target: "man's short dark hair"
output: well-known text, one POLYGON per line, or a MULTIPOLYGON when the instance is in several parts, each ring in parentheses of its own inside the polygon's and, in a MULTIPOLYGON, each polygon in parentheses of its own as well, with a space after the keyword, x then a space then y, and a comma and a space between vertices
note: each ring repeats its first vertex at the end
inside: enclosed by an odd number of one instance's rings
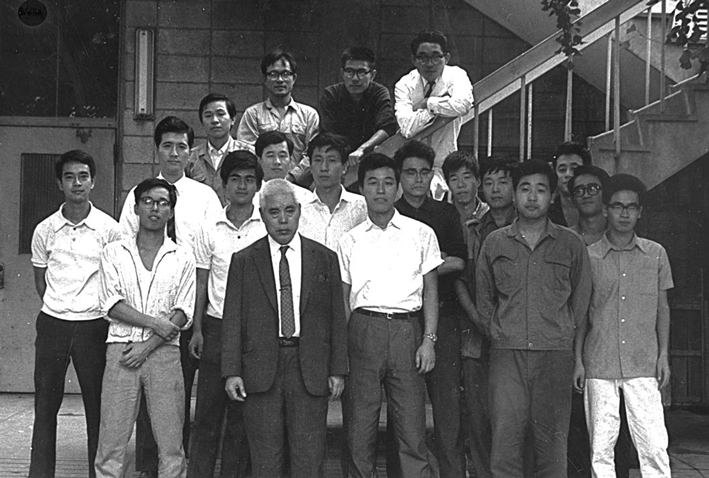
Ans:
POLYGON ((347 139, 343 136, 331 133, 320 133, 309 142, 307 153, 312 163, 313 153, 316 148, 328 148, 337 151, 340 156, 340 161, 344 164, 347 162, 350 151, 350 147, 347 139))
POLYGON ((575 182, 578 177, 582 175, 589 175, 595 177, 599 180, 601 185, 602 191, 605 190, 606 186, 609 176, 607 172, 603 169, 599 167, 591 165, 581 165, 574 170, 574 175, 569 179, 568 184, 568 189, 573 195, 573 190, 575 186, 575 182))
POLYGON ((83 150, 77 149, 63 153, 55 163, 55 173, 57 180, 61 181, 63 176, 64 169, 64 165, 68 163, 75 162, 87 165, 89 168, 91 179, 95 178, 96 172, 96 167, 95 162, 92 156, 83 150))
POLYGON ((530 159, 523 162, 511 172, 512 179, 515 192, 521 179, 524 177, 538 174, 546 176, 548 179, 550 190, 553 193, 556 189, 558 181, 558 178, 555 172, 546 161, 535 159, 530 159))
POLYGON ((175 186, 160 178, 148 178, 137 185, 134 191, 135 205, 139 204, 140 199, 143 195, 145 193, 157 187, 165 188, 168 192, 171 209, 174 209, 177 199, 177 191, 175 186))
POLYGON ((386 167, 391 168, 394 172, 397 185, 399 184, 400 178, 400 173, 396 166, 395 160, 381 153, 371 152, 364 155, 361 159, 358 170, 358 184, 361 189, 364 185, 365 176, 367 172, 386 167))
POLYGON ((556 162, 559 157, 563 155, 578 155, 582 160, 583 165, 592 165, 592 158, 588 149, 581 143, 572 141, 568 141, 561 144, 557 147, 553 156, 552 161, 554 168, 556 168, 556 162))
POLYGON ((268 67, 281 60, 287 61, 289 66, 292 73, 297 73, 297 63, 294 57, 290 52, 281 49, 277 49, 265 55, 261 62, 261 71, 264 76, 266 75, 268 67))
POLYGON ((637 193, 638 197, 639 205, 643 205, 647 189, 646 185, 637 177, 629 174, 621 173, 610 177, 603 189, 603 203, 607 205, 609 204, 613 195, 614 194, 620 191, 629 191, 637 193))
POLYGON ((167 116, 159 122, 154 131, 154 141, 157 148, 162 141, 162 136, 167 133, 187 134, 188 146, 192 148, 194 141, 194 131, 188 124, 179 118, 174 116, 167 116))
POLYGON ((228 97, 222 94, 216 93, 210 93, 201 100, 198 113, 200 122, 202 122, 202 114, 207 105, 214 102, 223 101, 225 102, 227 111, 229 115, 232 120, 236 115, 236 107, 234 102, 228 97))
POLYGON ((442 170, 446 182, 448 182, 451 174, 452 174, 464 167, 474 175, 478 180, 480 177, 480 170, 478 162, 474 155, 468 152, 459 150, 448 154, 443 163, 442 170))
POLYGON ((432 43, 440 45, 443 54, 448 53, 448 48, 447 37, 440 30, 423 30, 417 34, 411 43, 411 51, 412 55, 416 55, 420 44, 425 43, 432 43))
POLYGON ((512 171, 520 164, 518 159, 509 155, 503 154, 494 154, 482 160, 480 164, 480 179, 484 178, 486 174, 494 174, 500 172, 504 172, 511 176, 512 171))
POLYGON ((435 151, 429 146, 419 141, 411 140, 406 143, 395 152, 394 157, 394 161, 399 172, 402 170, 405 159, 414 157, 424 159, 432 169, 435 159, 435 151))
POLYGON ((344 50, 341 56, 341 68, 344 69, 347 61, 364 61, 369 64, 370 68, 374 69, 376 64, 376 57, 373 51, 365 47, 355 46, 344 50))
POLYGON ((281 143, 286 142, 289 153, 292 157, 294 149, 294 143, 290 138, 280 131, 269 131, 261 134, 257 139, 255 145, 255 151, 258 158, 262 156, 264 149, 268 146, 281 143))
POLYGON ((230 174, 234 171, 254 170, 257 182, 257 188, 260 189, 264 175, 263 169, 259 163, 257 157, 249 151, 241 150, 230 152, 223 160, 220 170, 220 176, 224 185, 226 186, 230 174))

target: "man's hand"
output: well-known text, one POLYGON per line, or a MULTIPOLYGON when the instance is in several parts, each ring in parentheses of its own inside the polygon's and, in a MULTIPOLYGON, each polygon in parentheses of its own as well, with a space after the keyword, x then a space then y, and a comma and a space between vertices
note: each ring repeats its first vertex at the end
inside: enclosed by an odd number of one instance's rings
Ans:
POLYGON ((247 396, 244 384, 242 378, 238 376, 231 376, 226 379, 225 390, 230 399, 242 402, 244 402, 247 396))
POLYGON ((344 376, 338 375, 333 375, 328 377, 328 384, 330 393, 329 400, 334 401, 340 398, 345 386, 344 376))
POLYGON ((575 362, 575 366, 573 374, 573 382, 574 390, 579 393, 583 393, 585 384, 585 368, 581 360, 577 359, 575 362))
POLYGON ((428 109, 428 98, 422 98, 424 99, 420 100, 413 105, 413 109, 414 111, 424 109, 428 109))
POLYGON ((668 361, 667 353, 661 353, 658 358, 656 366, 656 370, 659 389, 661 389, 668 385, 670 380, 670 369, 668 361))
POLYGON ((201 359, 201 355, 203 347, 203 336, 201 331, 194 330, 193 335, 189 343, 188 349, 191 356, 196 359, 201 359))
POLYGON ((358 165, 365 151, 358 149, 349 154, 347 164, 348 167, 353 167, 358 165))
POLYGON ((156 334, 165 340, 170 341, 176 337, 180 331, 179 327, 171 322, 170 322, 168 318, 163 319, 158 319, 152 327, 156 334))
POLYGON ((123 351, 121 359, 119 361, 120 364, 130 368, 137 368, 143 364, 152 350, 148 345, 147 342, 136 342, 132 343, 127 343, 123 351))
POLYGON ((435 365, 435 356, 434 343, 427 338, 424 337, 423 341, 420 347, 417 349, 415 357, 415 364, 418 371, 421 374, 427 373, 433 369, 435 365))

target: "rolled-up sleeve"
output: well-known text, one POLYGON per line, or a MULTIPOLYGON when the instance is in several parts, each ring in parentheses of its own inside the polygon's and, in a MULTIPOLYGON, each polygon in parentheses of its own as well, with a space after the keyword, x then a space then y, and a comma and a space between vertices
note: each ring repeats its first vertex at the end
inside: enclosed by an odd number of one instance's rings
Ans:
POLYGON ((185 258, 178 285, 172 311, 180 310, 184 313, 188 320, 181 330, 187 330, 192 324, 195 304, 196 288, 196 269, 194 259, 188 254, 184 254, 185 258))
POLYGON ((111 321, 108 315, 109 311, 119 302, 126 299, 126 292, 121 285, 120 274, 115 262, 114 247, 108 246, 103 249, 101 254, 99 268, 99 304, 102 315, 108 320, 111 321))
POLYGON ((474 101, 472 84, 465 70, 459 67, 450 67, 449 71, 451 72, 450 78, 446 78, 446 90, 443 94, 429 97, 428 102, 428 111, 432 114, 447 117, 459 117, 469 112, 473 105, 474 101))

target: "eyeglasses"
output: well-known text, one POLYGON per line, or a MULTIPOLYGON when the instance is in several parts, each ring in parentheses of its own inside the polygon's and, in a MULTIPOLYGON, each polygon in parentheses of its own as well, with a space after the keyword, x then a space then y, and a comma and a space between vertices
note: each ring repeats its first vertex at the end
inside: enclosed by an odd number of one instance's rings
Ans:
POLYGON ((632 203, 625 205, 619 202, 608 204, 607 208, 615 214, 620 214, 626 211, 630 214, 637 214, 640 208, 640 205, 636 203, 632 203))
POLYGON ((445 57, 445 55, 435 54, 430 56, 423 54, 419 54, 414 57, 416 61, 423 64, 428 63, 436 64, 441 62, 445 57))
POLYGON ((573 188, 572 193, 575 197, 582 197, 586 192, 590 196, 596 196, 600 191, 602 187, 598 184, 590 184, 585 186, 584 185, 580 185, 573 188))
POLYGON ((270 80, 275 81, 279 79, 286 81, 292 79, 294 75, 294 73, 290 71, 286 70, 281 72, 277 71, 271 71, 267 72, 265 76, 270 80))
POLYGON ((372 70, 362 69, 344 68, 343 71, 344 76, 348 78, 352 78, 356 75, 360 79, 364 77, 372 72, 372 70))
POLYGON ((167 199, 162 199, 156 200, 151 197, 146 196, 139 198, 139 204, 147 208, 152 208, 156 203, 160 209, 164 209, 170 207, 170 203, 167 199))
POLYGON ((423 169, 419 170, 413 169, 406 169, 401 172, 407 177, 413 179, 419 176, 422 178, 426 178, 433 173, 431 169, 423 169))

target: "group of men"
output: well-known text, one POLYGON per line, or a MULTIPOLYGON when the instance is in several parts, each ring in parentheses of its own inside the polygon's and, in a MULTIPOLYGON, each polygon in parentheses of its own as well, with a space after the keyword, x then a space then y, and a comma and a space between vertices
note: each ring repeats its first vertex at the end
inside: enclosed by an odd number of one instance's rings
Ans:
POLYGON ((270 53, 261 63, 269 99, 246 110, 233 138, 237 107, 226 97, 211 93, 200 103, 199 114, 208 142, 193 148, 194 132, 184 121, 170 115, 155 126, 154 141, 160 172, 129 191, 118 223, 88 201, 96 180, 95 161, 81 150, 66 152, 56 165, 56 176, 66 202, 36 228, 31 248, 36 284, 44 305, 37 320, 35 422, 30 477, 53 477, 57 419, 68 362, 74 361, 86 409, 90 476, 123 477, 128 443, 137 421, 136 467, 147 476, 212 477, 220 448, 222 476, 323 477, 328 400, 341 399, 346 442, 343 448, 343 475, 354 477, 376 476, 376 444, 383 386, 387 404, 387 474, 408 477, 433 477, 425 435, 425 393, 433 406, 434 446, 440 477, 465 477, 468 462, 477 476, 565 476, 573 388, 583 393, 590 448, 586 453, 596 476, 615 473, 612 454, 620 422, 620 389, 644 476, 670 476, 659 389, 670 379, 667 358, 669 319, 666 292, 673 284, 664 248, 633 233, 645 196, 644 186, 633 176, 609 176, 591 165, 580 145, 564 144, 552 163, 491 158, 481 163, 455 146, 460 123, 453 121, 437 132, 429 145, 410 140, 392 158, 371 150, 399 129, 410 137, 438 116, 459 117, 472 107, 472 88, 463 69, 448 66, 447 42, 441 32, 425 31, 412 41, 413 71, 396 84, 394 114, 387 89, 374 82, 375 58, 367 48, 349 48, 342 56, 343 83, 326 88, 319 112, 290 97, 297 74, 295 58, 283 50, 270 53), (358 195, 345 190, 341 182, 348 168, 356 168, 358 195), (194 428, 190 428, 190 392, 199 366, 194 428), (448 190, 451 203, 431 198, 448 190))

